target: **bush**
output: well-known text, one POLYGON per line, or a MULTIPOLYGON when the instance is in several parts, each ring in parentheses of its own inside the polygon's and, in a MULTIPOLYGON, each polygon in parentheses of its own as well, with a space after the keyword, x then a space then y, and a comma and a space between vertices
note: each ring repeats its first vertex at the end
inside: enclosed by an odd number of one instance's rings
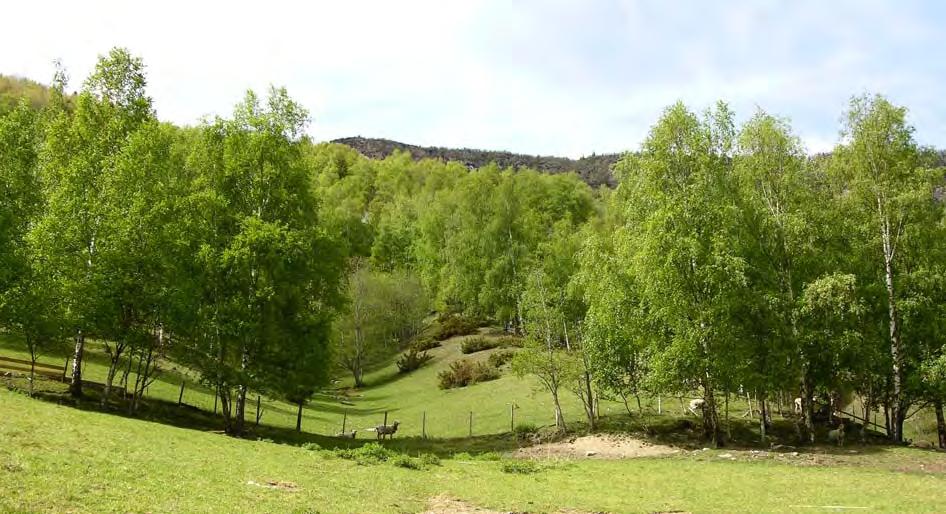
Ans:
POLYGON ((499 371, 485 363, 477 363, 464 359, 451 363, 450 368, 439 373, 439 388, 444 389, 462 387, 499 378, 499 371))
POLYGON ((501 470, 506 473, 527 474, 537 473, 541 468, 534 461, 528 460, 504 460, 501 465, 501 470))
POLYGON ((463 354, 469 354, 499 347, 498 339, 489 339, 482 337, 471 337, 463 341, 460 349, 463 354))
POLYGON ((398 454, 391 459, 391 463, 396 466, 408 469, 412 469, 417 470, 422 468, 421 463, 417 460, 416 460, 405 454, 398 454))
POLYGON ((374 464, 387 461, 397 455, 385 448, 378 443, 373 442, 364 445, 358 448, 336 450, 336 455, 341 458, 350 460, 354 460, 359 464, 365 465, 374 464))
POLYGON ((498 343, 498 347, 505 348, 522 348, 524 344, 523 338, 519 337, 511 336, 508 335, 497 338, 498 343))
POLYGON ((395 362, 399 370, 399 373, 407 373, 417 369, 430 360, 433 357, 426 353, 418 353, 418 349, 412 347, 395 362))
POLYGON ((435 348, 441 346, 441 342, 431 338, 424 338, 416 341, 410 346, 415 349, 419 352, 421 352, 435 348))
POLYGON ((514 354, 512 351, 500 351, 492 354, 488 356, 487 363, 494 368, 500 368, 509 362, 513 358, 514 354))
POLYGON ((458 316, 451 316, 441 321, 441 323, 435 338, 438 340, 444 340, 452 337, 471 334, 476 331, 477 327, 476 323, 458 316))
POLYGON ((474 460, 483 461, 497 461, 501 460, 501 454, 491 451, 478 454, 473 457, 474 460))
POLYGON ((523 342, 522 338, 511 336, 496 337, 498 338, 472 337, 465 340, 461 346, 461 353, 468 354, 495 348, 519 348, 523 347, 523 342))
POLYGON ((424 453, 419 456, 420 462, 425 466, 437 466, 441 465, 440 459, 437 455, 428 453, 424 453))
POLYGON ((514 428, 514 433, 518 436, 527 436, 538 432, 538 428, 535 424, 531 423, 519 423, 514 428))

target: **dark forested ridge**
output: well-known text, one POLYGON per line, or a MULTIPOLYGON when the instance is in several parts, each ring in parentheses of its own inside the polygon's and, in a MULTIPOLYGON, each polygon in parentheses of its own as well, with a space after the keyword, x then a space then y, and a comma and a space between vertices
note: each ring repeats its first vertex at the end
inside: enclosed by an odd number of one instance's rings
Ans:
POLYGON ((615 186, 616 182, 612 172, 613 165, 621 159, 621 154, 616 153, 586 156, 577 159, 549 156, 536 156, 500 151, 492 151, 463 148, 423 147, 381 138, 367 138, 358 136, 336 139, 331 142, 349 146, 368 158, 382 159, 392 154, 396 150, 408 152, 415 159, 432 158, 460 162, 471 168, 478 168, 494 163, 503 168, 529 168, 545 173, 556 173, 575 172, 587 183, 594 187, 602 185, 615 186))

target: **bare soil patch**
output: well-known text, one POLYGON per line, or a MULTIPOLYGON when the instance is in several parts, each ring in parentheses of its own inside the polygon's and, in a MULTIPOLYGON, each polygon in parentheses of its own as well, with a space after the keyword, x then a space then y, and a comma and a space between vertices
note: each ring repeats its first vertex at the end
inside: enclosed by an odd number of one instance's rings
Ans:
POLYGON ((615 459, 664 456, 680 453, 680 450, 666 445, 654 444, 644 440, 621 435, 600 434, 584 436, 556 442, 545 443, 519 449, 515 452, 513 456, 528 458, 551 457, 580 458, 615 459))

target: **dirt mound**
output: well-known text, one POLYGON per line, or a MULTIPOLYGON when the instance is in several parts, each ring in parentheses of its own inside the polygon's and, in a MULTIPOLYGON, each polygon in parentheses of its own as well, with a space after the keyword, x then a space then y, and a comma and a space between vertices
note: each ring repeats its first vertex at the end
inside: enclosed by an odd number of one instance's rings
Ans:
POLYGON ((519 449, 513 455, 532 458, 543 457, 591 458, 610 459, 664 456, 679 453, 679 450, 669 446, 653 444, 643 440, 626 436, 614 435, 590 435, 558 442, 546 443, 519 449))

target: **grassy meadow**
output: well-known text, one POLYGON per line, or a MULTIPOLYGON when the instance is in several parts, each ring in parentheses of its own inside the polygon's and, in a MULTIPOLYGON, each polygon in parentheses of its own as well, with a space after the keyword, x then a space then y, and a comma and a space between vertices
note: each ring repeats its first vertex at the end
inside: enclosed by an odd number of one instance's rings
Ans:
POLYGON ((667 511, 714 512, 829 512, 824 506, 859 507, 868 512, 941 512, 946 496, 946 463, 942 454, 909 449, 885 449, 857 461, 829 466, 809 466, 780 463, 732 461, 720 457, 722 450, 662 458, 603 460, 539 461, 533 473, 504 473, 505 460, 476 459, 463 455, 418 469, 407 469, 388 463, 364 464, 340 458, 336 452, 268 442, 232 439, 215 433, 180 428, 31 400, 19 393, 0 390, 0 512, 420 512, 436 497, 452 497, 480 507, 508 511, 553 512, 565 509, 582 512, 644 512, 667 511), (910 462, 912 469, 896 470, 910 462))

